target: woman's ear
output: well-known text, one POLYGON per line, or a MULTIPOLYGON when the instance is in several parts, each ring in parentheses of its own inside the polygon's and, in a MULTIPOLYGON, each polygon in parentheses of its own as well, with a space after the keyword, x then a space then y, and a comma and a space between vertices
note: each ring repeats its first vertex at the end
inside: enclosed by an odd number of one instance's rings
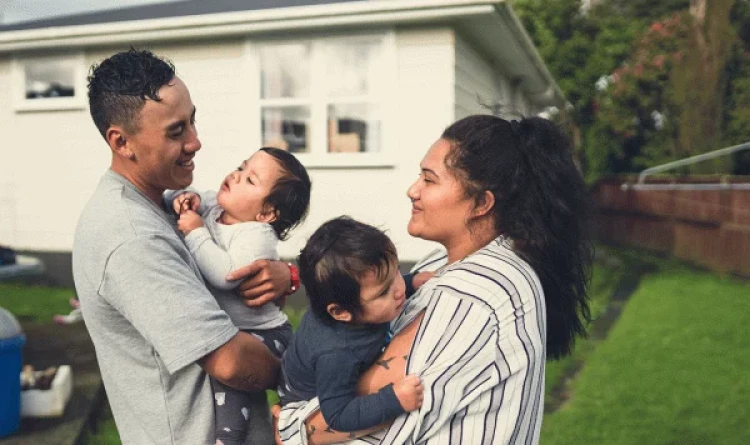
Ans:
POLYGON ((275 222, 278 218, 279 213, 273 206, 269 205, 264 205, 263 213, 256 215, 256 221, 260 222, 269 223, 269 224, 275 222))
POLYGON ((341 308, 339 305, 332 303, 327 306, 327 311, 332 318, 338 321, 348 323, 352 321, 352 316, 350 312, 341 308))
POLYGON ((493 208, 495 204, 495 197, 493 193, 489 190, 485 190, 483 194, 476 200, 475 206, 472 212, 472 217, 481 217, 486 215, 490 213, 493 208))

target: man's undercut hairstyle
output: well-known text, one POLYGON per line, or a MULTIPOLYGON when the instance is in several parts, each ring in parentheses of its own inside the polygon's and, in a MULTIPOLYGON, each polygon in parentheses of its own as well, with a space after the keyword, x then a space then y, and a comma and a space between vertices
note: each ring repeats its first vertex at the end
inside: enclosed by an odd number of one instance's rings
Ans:
POLYGON ((118 53, 93 66, 88 77, 88 95, 91 116, 101 135, 106 138, 106 131, 113 125, 121 125, 127 132, 137 132, 139 128, 138 114, 148 98, 159 102, 158 90, 175 78, 175 69, 172 63, 156 56, 148 50, 131 50, 118 53))
POLYGON ((356 323, 363 306, 360 300, 361 282, 367 273, 374 272, 380 281, 385 281, 391 273, 392 268, 397 268, 397 254, 395 246, 385 233, 375 227, 356 221, 345 215, 328 221, 315 231, 302 250, 298 259, 301 280, 306 290, 312 311, 321 320, 329 324, 335 321, 327 311, 329 304, 335 304, 352 315, 352 322, 356 323))

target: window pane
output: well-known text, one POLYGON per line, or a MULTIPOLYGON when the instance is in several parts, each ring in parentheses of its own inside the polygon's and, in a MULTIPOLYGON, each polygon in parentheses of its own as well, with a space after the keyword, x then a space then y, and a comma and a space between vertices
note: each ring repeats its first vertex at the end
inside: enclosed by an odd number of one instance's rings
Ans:
POLYGON ((328 106, 328 152, 333 153, 366 152, 380 152, 380 122, 377 107, 367 104, 337 104, 328 106))
POLYGON ((275 147, 295 153, 304 153, 309 152, 310 122, 310 110, 306 107, 264 107, 262 110, 262 138, 264 146, 270 146, 275 147))
POLYGON ((331 96, 347 96, 364 95, 372 92, 374 80, 379 74, 382 67, 378 60, 380 56, 380 42, 355 41, 351 42, 342 41, 329 43, 322 48, 326 70, 325 81, 325 92, 331 96))
POLYGON ((305 44, 288 44, 284 45, 270 45, 260 48, 261 82, 261 98, 277 98, 308 97, 310 92, 310 46, 305 44))
POLYGON ((75 95, 74 81, 75 75, 75 61, 29 61, 24 64, 25 84, 25 95, 27 99, 45 98, 54 97, 71 97, 75 95))

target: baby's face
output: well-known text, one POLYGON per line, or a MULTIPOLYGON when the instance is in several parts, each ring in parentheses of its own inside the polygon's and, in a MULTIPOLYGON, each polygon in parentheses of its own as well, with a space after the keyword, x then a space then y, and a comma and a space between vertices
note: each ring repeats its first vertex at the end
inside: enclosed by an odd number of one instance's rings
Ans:
POLYGON ((396 263, 389 267, 389 275, 384 279, 374 270, 366 273, 360 283, 360 300, 362 307, 361 312, 357 318, 358 322, 364 324, 378 324, 392 321, 401 313, 405 302, 405 283, 396 263))
POLYGON ((242 163, 239 168, 228 174, 222 183, 217 194, 217 201, 231 221, 255 221, 272 222, 275 218, 274 209, 264 205, 266 199, 269 195, 273 186, 283 174, 281 167, 272 156, 262 151, 258 151, 242 163))

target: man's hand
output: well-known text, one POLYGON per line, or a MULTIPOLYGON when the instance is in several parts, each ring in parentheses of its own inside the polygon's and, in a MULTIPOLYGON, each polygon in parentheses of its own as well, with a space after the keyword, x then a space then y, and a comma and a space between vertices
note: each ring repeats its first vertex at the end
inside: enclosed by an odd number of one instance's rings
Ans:
POLYGON ((195 211, 191 210, 187 210, 181 213, 177 224, 178 228, 184 235, 188 235, 191 231, 204 226, 202 219, 195 211))
POLYGON ((394 391, 403 409, 408 412, 418 409, 422 406, 423 396, 423 389, 420 378, 414 375, 407 375, 405 378, 393 384, 394 391))
POLYGON ((197 211, 198 208, 201 202, 201 199, 199 195, 193 192, 184 192, 177 196, 173 201, 173 209, 176 214, 181 215, 188 210, 197 211))
POLYGON ((239 295, 246 299, 245 303, 251 307, 258 307, 275 300, 277 305, 283 306, 291 287, 289 266, 285 263, 277 260, 257 260, 249 265, 231 272, 225 279, 230 281, 244 279, 238 288, 239 295))

